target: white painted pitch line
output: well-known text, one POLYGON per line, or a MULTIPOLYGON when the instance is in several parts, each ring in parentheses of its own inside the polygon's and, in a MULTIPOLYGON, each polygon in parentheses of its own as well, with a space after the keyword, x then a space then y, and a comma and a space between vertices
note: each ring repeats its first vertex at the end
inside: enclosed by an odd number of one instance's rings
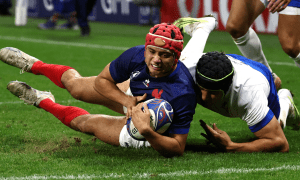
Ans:
POLYGON ((290 62, 278 62, 268 61, 269 64, 278 65, 282 66, 280 65, 288 66, 297 67, 298 68, 295 64, 292 59, 288 61, 292 61, 290 62))
POLYGON ((247 173, 264 172, 270 172, 283 170, 298 171, 300 170, 300 165, 283 165, 283 166, 271 168, 237 168, 220 168, 215 170, 203 171, 194 170, 188 171, 178 171, 166 173, 157 173, 159 174, 146 172, 147 173, 137 173, 132 175, 128 174, 119 174, 115 173, 100 175, 69 175, 61 176, 51 175, 49 176, 37 175, 21 177, 0 177, 0 180, 29 180, 36 179, 34 180, 43 179, 45 180, 50 179, 68 179, 66 180, 73 179, 96 179, 119 178, 125 177, 126 178, 133 178, 138 179, 151 178, 151 176, 160 177, 170 177, 168 178, 176 177, 180 177, 194 175, 198 175, 198 176, 210 174, 243 174, 247 173))
MULTIPOLYGON (((7 40, 18 41, 36 43, 47 44, 54 45, 58 45, 71 46, 80 47, 93 48, 100 49, 119 50, 124 51, 130 48, 131 47, 125 47, 111 46, 94 44, 82 43, 70 42, 56 41, 40 39, 36 39, 23 37, 5 36, 1 36, 0 34, 0 39, 7 40)), ((280 65, 291 66, 296 67, 295 63, 292 62, 294 60, 291 60, 291 62, 283 62, 278 62, 268 61, 269 64, 280 65)))
POLYGON ((57 41, 40 39, 36 39, 23 37, 5 36, 0 36, 0 39, 6 40, 19 41, 24 42, 37 43, 55 45, 71 46, 80 47, 84 47, 91 48, 102 49, 117 50, 124 51, 128 49, 129 49, 129 47, 125 47, 111 46, 94 44, 82 43, 71 42, 57 41))
MULTIPOLYGON (((21 104, 25 102, 21 101, 10 101, 8 102, 0 102, 0 105, 13 104, 21 104)), ((83 102, 78 100, 73 99, 75 100, 60 101, 55 101, 58 103, 66 103, 79 102, 83 102)))

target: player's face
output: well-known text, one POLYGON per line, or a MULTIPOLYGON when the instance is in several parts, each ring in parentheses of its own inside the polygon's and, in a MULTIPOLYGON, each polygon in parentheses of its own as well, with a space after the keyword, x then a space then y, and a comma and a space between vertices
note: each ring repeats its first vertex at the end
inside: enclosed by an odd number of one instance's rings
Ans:
POLYGON ((174 55, 170 51, 161 49, 156 47, 151 46, 147 46, 146 50, 145 51, 145 62, 147 65, 149 72, 150 76, 157 78, 166 76, 172 73, 178 64, 174 65, 175 58, 174 55))
POLYGON ((201 104, 205 107, 210 108, 208 109, 213 109, 216 104, 220 104, 217 102, 220 102, 223 98, 223 91, 219 90, 209 90, 199 86, 199 87, 201 91, 202 100, 201 104))

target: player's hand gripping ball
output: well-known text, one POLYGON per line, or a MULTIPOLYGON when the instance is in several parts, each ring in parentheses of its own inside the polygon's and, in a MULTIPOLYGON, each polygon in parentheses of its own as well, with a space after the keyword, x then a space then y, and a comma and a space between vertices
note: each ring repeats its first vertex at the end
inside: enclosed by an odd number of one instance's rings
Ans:
MULTIPOLYGON (((162 134, 168 129, 172 122, 174 114, 173 111, 172 106, 166 101, 162 99, 152 99, 145 101, 147 105, 150 112, 150 125, 152 129, 156 132, 160 134, 162 134)), ((127 125, 126 123, 128 134, 129 132, 130 136, 137 140, 145 140, 145 138, 139 133, 137 128, 136 128, 131 120, 131 116, 127 121, 127 125)))

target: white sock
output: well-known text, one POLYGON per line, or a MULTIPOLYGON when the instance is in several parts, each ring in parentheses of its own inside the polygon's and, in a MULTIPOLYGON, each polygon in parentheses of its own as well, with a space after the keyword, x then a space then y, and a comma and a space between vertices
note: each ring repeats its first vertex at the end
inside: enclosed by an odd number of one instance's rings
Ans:
POLYGON ((233 39, 241 53, 247 58, 263 64, 272 72, 272 71, 262 50, 262 46, 260 41, 255 31, 250 27, 247 33, 243 36, 236 39, 233 39))
POLYGON ((300 53, 299 53, 296 58, 293 58, 295 62, 295 63, 300 69, 300 53))
POLYGON ((278 121, 280 124, 280 120, 283 124, 283 128, 285 128, 286 124, 286 121, 287 119, 290 106, 292 106, 291 102, 288 97, 286 93, 280 93, 281 90, 279 90, 278 94, 279 98, 280 110, 279 119, 278 117, 278 121))
MULTIPOLYGON (((202 56, 207 40, 210 33, 209 33, 204 30, 200 28, 193 32, 193 35, 186 45, 181 54, 181 57, 189 58, 194 57, 194 56, 199 57, 198 60, 202 56)), ((179 58, 181 59, 183 58, 179 58)))
POLYGON ((198 61, 201 57, 203 54, 204 49, 206 44, 206 42, 210 33, 207 32, 201 28, 200 28, 193 32, 193 35, 184 48, 181 54, 180 59, 180 60, 184 62, 184 64, 188 67, 190 72, 192 75, 196 73, 196 69, 195 68, 198 61))

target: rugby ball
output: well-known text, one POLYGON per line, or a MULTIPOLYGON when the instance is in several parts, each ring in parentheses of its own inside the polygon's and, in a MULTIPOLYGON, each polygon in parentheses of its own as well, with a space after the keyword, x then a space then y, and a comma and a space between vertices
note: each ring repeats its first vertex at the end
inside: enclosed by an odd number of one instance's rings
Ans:
MULTIPOLYGON (((173 111, 172 107, 168 101, 161 99, 151 99, 144 102, 147 104, 147 105, 150 112, 150 125, 153 130, 160 134, 162 134, 168 129, 172 122, 174 114, 173 111)), ((139 133, 137 128, 136 128, 131 120, 131 116, 127 121, 126 126, 127 126, 127 130, 130 136, 135 139, 138 140, 145 140, 145 138, 139 133)))

